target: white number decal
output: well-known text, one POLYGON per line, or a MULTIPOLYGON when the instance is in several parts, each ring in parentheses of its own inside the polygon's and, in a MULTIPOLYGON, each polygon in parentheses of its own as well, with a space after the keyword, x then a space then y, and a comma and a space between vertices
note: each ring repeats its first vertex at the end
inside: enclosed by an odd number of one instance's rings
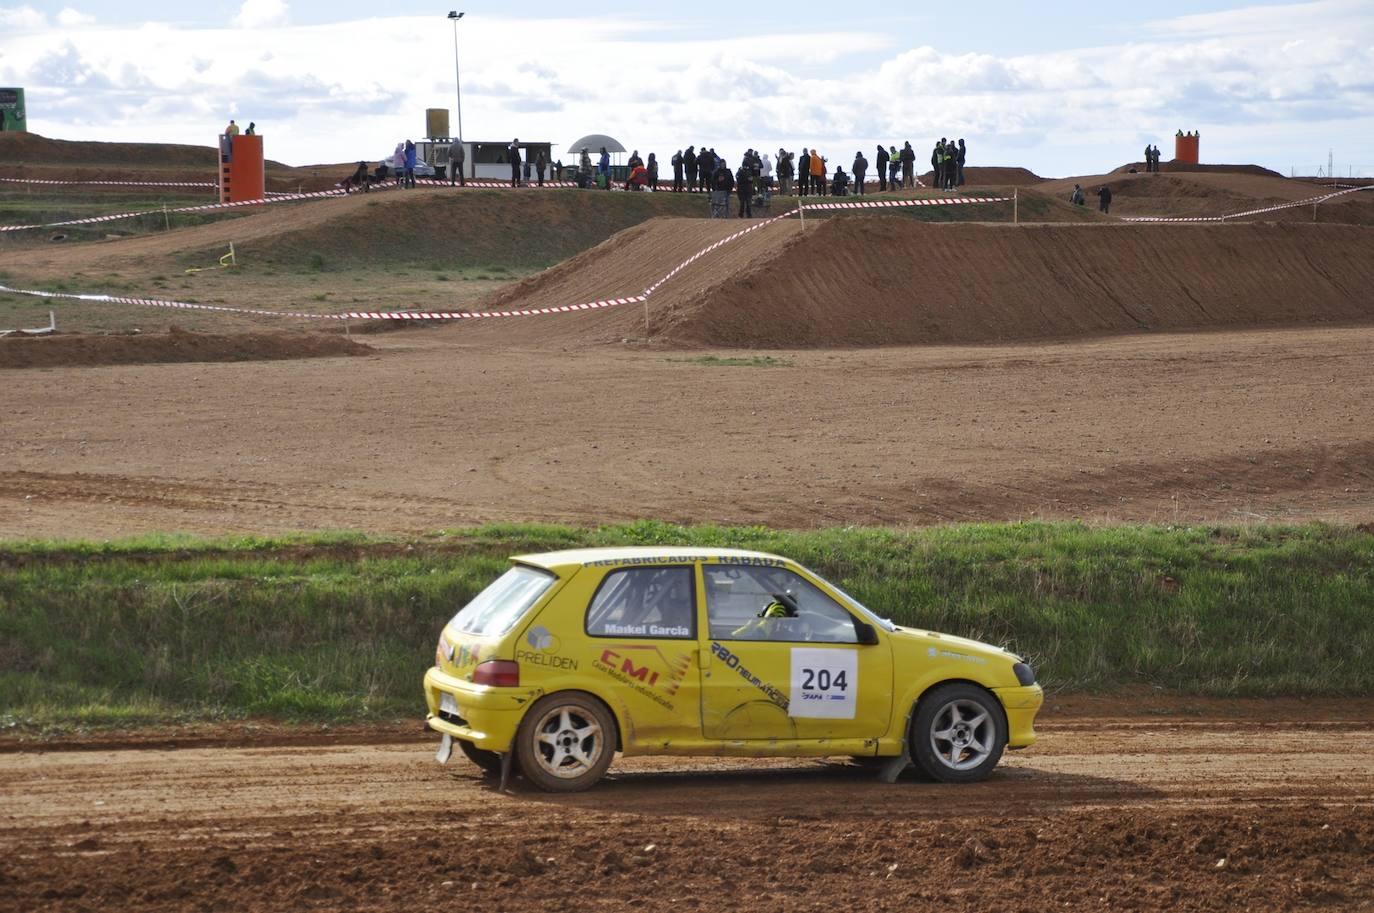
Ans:
POLYGON ((791 693, 788 710, 791 716, 801 718, 853 719, 855 715, 855 693, 858 681, 857 650, 844 648, 827 649, 805 648, 793 648, 791 652, 791 693))

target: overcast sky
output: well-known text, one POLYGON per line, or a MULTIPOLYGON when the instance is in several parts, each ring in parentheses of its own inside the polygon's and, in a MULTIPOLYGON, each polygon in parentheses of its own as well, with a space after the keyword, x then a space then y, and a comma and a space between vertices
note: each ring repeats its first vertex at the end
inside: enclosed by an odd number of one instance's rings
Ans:
MULTIPOLYGON (((966 137, 970 164, 1023 165, 1047 176, 1100 173, 1134 159, 1152 141, 1170 158, 1175 130, 1200 130, 1203 161, 1261 164, 1286 173, 1314 174, 1333 148, 1338 173, 1374 174, 1374 0, 1320 0, 1297 4, 1158 0, 1152 3, 999 0, 958 4, 855 4, 781 0, 705 8, 689 2, 640 6, 527 1, 465 5, 458 31, 464 136, 472 140, 553 140, 559 153, 585 133, 606 133, 665 160, 686 144, 713 146, 733 164, 745 148, 819 147, 832 163, 848 164, 855 150, 910 140, 924 154, 939 136, 966 137)), ((402 138, 422 138, 425 108, 455 105, 454 45, 447 5, 391 0, 75 1, 0 2, 0 85, 25 87, 31 131, 59 138, 212 144, 230 117, 258 123, 270 157, 295 165, 380 158, 402 138)))

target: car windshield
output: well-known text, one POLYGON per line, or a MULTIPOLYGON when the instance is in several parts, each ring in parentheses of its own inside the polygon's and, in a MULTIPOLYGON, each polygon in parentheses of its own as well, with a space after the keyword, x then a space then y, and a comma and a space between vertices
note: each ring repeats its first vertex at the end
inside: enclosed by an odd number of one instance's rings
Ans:
POLYGON ((459 632, 482 636, 499 636, 508 632, 515 624, 548 589, 556 579, 551 572, 520 565, 512 568, 487 587, 454 616, 449 624, 459 632))
POLYGON ((810 572, 853 608, 860 612, 865 617, 877 624, 885 630, 890 632, 895 630, 897 626, 890 620, 879 616, 840 587, 817 574, 810 572))

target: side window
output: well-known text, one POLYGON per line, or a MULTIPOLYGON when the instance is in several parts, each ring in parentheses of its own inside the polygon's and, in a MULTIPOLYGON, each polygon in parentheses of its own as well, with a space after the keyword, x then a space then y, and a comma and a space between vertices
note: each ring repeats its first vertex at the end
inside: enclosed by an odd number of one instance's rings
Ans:
POLYGON ((853 617, 840 605, 812 584, 793 572, 782 568, 722 565, 704 565, 704 573, 710 636, 718 640, 749 640, 830 643, 858 643, 853 617))
POLYGON ((640 567, 617 570, 607 574, 589 605, 586 620, 586 631, 590 636, 679 639, 695 639, 695 599, 694 572, 691 566, 640 567))

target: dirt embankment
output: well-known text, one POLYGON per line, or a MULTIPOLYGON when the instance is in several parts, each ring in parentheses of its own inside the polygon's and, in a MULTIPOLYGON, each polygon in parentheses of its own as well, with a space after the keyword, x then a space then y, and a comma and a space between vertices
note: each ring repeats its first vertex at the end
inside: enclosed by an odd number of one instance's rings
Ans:
MULTIPOLYGON (((646 318, 653 342, 664 345, 784 349, 1030 340, 1170 329, 1354 322, 1374 319, 1374 262, 1366 255, 1374 234, 1361 227, 1287 224, 1078 226, 962 224, 930 226, 906 219, 854 216, 814 222, 804 230, 791 219, 738 239, 689 266, 652 296, 647 317, 640 305, 472 331, 473 338, 489 331, 517 344, 591 344, 645 337, 646 318)), ((485 302, 490 307, 560 305, 638 293, 712 237, 723 237, 729 226, 658 221, 625 232, 586 254, 520 284, 485 302)))
POLYGON ((167 333, 131 335, 58 335, 39 337, 11 337, 0 339, 0 368, 41 368, 116 365, 279 360, 376 354, 375 350, 341 335, 320 333, 249 333, 226 335, 189 332, 174 326, 167 333))

